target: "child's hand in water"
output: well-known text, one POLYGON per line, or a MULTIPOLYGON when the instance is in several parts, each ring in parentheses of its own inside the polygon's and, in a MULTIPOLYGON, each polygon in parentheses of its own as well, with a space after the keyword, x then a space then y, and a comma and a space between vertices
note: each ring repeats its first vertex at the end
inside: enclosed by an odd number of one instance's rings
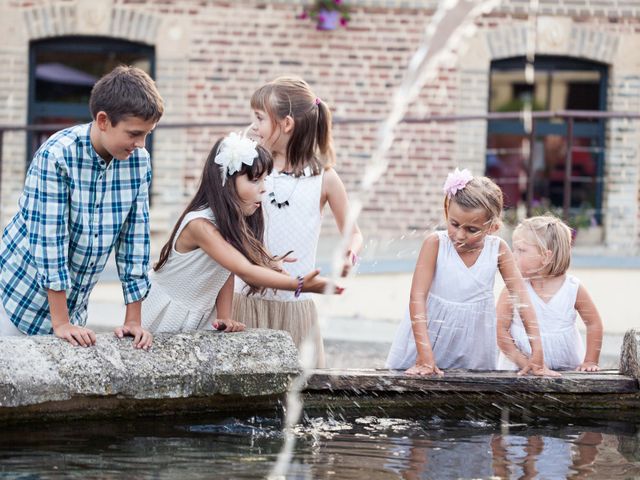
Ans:
POLYGON ((334 284, 330 279, 319 275, 320 271, 318 268, 303 277, 302 282, 302 292, 317 293, 321 294, 326 293, 340 294, 344 291, 344 287, 334 284))
POLYGON ((595 372, 600 371, 600 368, 598 364, 594 362, 588 362, 584 361, 576 370, 578 371, 587 372, 595 372))
POLYGON ((436 375, 441 377, 445 375, 434 363, 428 364, 418 364, 417 364, 410 368, 405 371, 405 374, 410 375, 436 375))
POLYGON ((229 319, 217 319, 213 324, 213 328, 219 331, 223 331, 225 333, 239 332, 244 331, 246 327, 243 323, 229 319))
POLYGON ((520 376, 530 374, 535 376, 539 376, 560 377, 561 374, 548 368, 546 365, 533 362, 530 362, 516 374, 520 376))

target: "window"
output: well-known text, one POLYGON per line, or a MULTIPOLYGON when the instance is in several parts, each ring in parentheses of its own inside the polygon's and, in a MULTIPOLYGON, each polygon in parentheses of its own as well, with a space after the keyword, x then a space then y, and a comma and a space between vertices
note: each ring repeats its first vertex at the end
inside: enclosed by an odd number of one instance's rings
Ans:
MULTIPOLYGON (((91 121, 91 116, 88 106, 89 97, 94 83, 102 76, 121 64, 136 66, 153 76, 154 70, 154 51, 153 47, 131 42, 99 37, 59 37, 57 38, 32 42, 30 48, 29 124, 41 125, 46 124, 76 124, 91 121)), ((41 143, 56 130, 33 133, 28 136, 27 155, 27 162, 30 162, 33 155, 41 143)))
MULTIPOLYGON (((570 220, 589 215, 592 223, 601 223, 604 122, 599 119, 575 119, 571 128, 566 118, 541 118, 534 120, 532 134, 526 133, 522 120, 490 120, 488 126, 486 173, 500 185, 505 194, 505 206, 516 211, 526 209, 530 213, 537 205, 542 210, 561 211, 568 203, 570 220), (570 198, 565 198, 565 166, 569 153, 571 161, 570 184, 570 198)), ((531 85, 525 81, 525 57, 494 61, 491 67, 489 111, 494 112, 519 112, 528 104, 533 111, 606 110, 605 88, 607 80, 607 67, 599 63, 559 57, 540 56, 535 58, 535 79, 531 85)))

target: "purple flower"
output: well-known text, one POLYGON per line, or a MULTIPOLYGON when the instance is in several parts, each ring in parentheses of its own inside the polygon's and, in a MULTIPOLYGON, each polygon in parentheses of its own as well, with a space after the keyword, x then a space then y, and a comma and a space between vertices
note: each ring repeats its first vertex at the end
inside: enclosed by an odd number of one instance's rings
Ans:
POLYGON ((303 12, 299 14, 298 19, 304 19, 308 18, 308 12, 305 10, 303 10, 303 12))
POLYGON ((463 169, 461 172, 457 167, 454 172, 448 174, 447 178, 444 184, 443 190, 446 195, 450 198, 456 194, 460 190, 464 189, 468 182, 472 180, 473 176, 468 169, 463 169))
POLYGON ((340 22, 341 25, 343 26, 347 26, 348 22, 348 19, 344 17, 341 17, 340 22))
POLYGON ((338 5, 341 4, 341 0, 334 0, 334 3, 338 5))

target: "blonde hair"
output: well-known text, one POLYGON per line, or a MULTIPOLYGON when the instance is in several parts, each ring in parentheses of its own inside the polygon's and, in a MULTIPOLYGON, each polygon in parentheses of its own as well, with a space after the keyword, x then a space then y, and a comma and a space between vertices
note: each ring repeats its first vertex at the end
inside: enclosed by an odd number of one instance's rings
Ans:
POLYGON ((301 175, 305 167, 309 166, 314 175, 319 174, 322 170, 335 165, 335 157, 332 134, 332 115, 327 105, 315 95, 308 84, 300 77, 279 77, 257 89, 253 94, 251 100, 251 108, 263 110, 269 115, 271 123, 274 128, 277 120, 281 120, 289 116, 294 120, 294 128, 286 148, 287 161, 296 175, 301 175))
POLYGON ((548 250, 551 252, 551 256, 546 274, 550 276, 558 276, 564 274, 570 266, 571 254, 572 233, 570 228, 560 219, 549 213, 542 216, 531 217, 522 221, 515 229, 513 235, 519 234, 531 240, 533 244, 539 248, 542 254, 548 250))
POLYGON ((461 189, 451 196, 445 196, 444 203, 445 216, 448 217, 448 211, 451 200, 462 208, 469 209, 480 209, 484 210, 491 225, 499 225, 501 221, 501 217, 503 208, 503 193, 499 186, 487 177, 481 176, 479 177, 474 177, 461 189))

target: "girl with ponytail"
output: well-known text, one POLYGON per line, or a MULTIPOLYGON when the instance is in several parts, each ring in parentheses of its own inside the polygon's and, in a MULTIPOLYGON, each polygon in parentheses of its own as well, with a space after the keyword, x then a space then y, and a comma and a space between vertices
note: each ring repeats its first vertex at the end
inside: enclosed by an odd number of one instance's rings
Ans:
MULTIPOLYGON (((266 192, 262 202, 265 219, 264 241, 268 251, 281 258, 291 251, 291 259, 282 267, 293 276, 314 270, 323 210, 328 203, 340 233, 344 236, 349 208, 347 192, 335 169, 335 156, 331 131, 331 113, 326 103, 316 96, 304 80, 294 77, 280 77, 264 85, 254 92, 250 102, 254 118, 251 131, 256 140, 272 154, 275 169, 265 179, 266 192)), ((237 281, 233 309, 235 318, 242 319, 249 327, 281 329, 289 332, 298 347, 309 334, 315 349, 315 360, 318 367, 324 366, 324 350, 318 326, 316 308, 310 296, 298 292, 268 291, 261 295, 247 296, 246 285, 237 281)), ((346 276, 355 263, 362 244, 362 234, 355 224, 349 234, 349 241, 344 253, 342 276, 346 276)))

